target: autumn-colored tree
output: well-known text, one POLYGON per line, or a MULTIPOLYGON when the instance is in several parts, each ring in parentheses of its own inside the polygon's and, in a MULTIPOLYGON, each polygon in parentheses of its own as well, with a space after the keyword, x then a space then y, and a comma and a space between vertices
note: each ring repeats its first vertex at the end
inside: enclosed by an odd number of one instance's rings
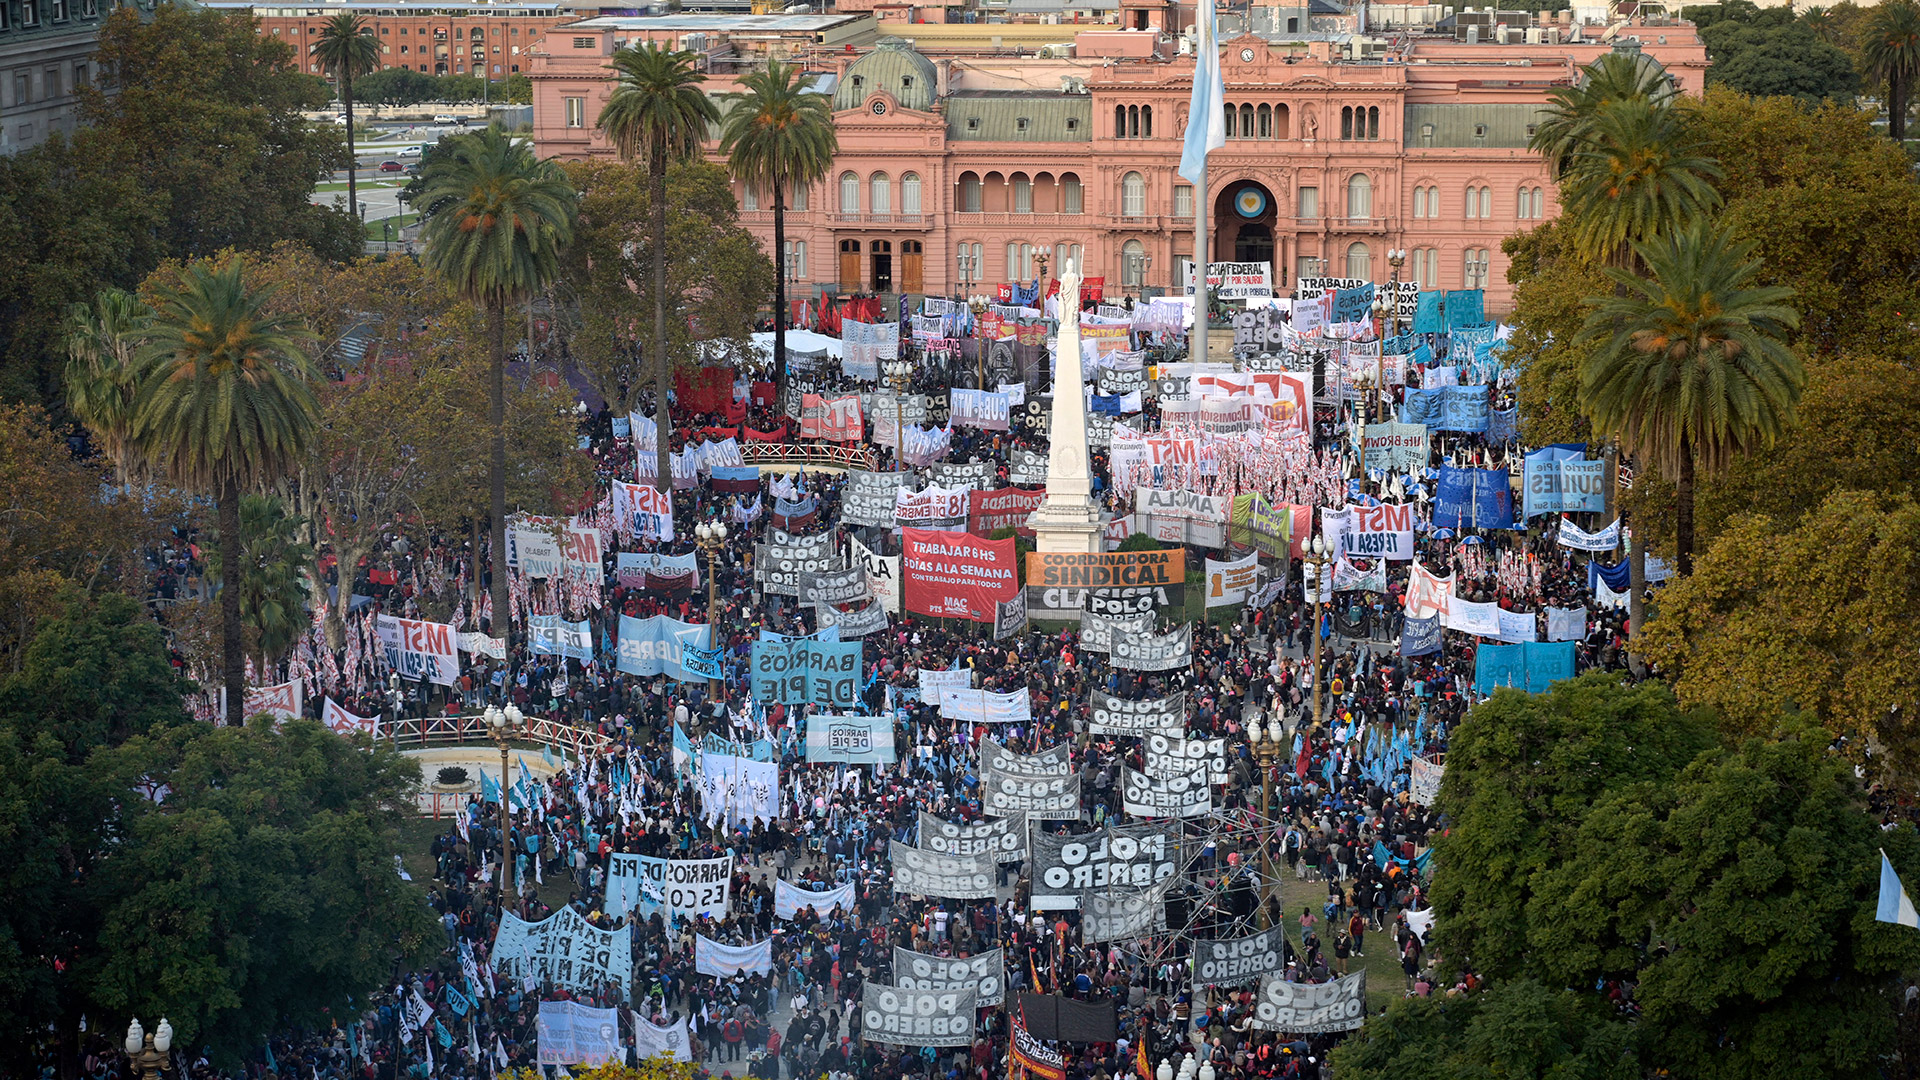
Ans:
MULTIPOLYGON (((663 1054, 643 1061, 634 1066, 611 1062, 591 1067, 577 1065, 568 1070, 573 1080, 698 1080, 704 1070, 698 1063, 678 1062, 663 1054)), ((547 1080, 540 1071, 532 1068, 522 1068, 517 1070, 505 1070, 496 1074, 496 1080, 547 1080)))
POLYGON ((1760 514, 1733 516, 1692 577, 1669 586, 1645 635, 1646 654, 1673 683, 1683 703, 1713 707, 1735 730, 1766 733, 1788 703, 1820 719, 1838 737, 1850 738, 1858 751, 1871 736, 1890 750, 1904 774, 1920 773, 1920 666, 1913 661, 1913 644, 1920 634, 1920 510, 1913 500, 1860 492, 1838 492, 1793 524, 1760 514))

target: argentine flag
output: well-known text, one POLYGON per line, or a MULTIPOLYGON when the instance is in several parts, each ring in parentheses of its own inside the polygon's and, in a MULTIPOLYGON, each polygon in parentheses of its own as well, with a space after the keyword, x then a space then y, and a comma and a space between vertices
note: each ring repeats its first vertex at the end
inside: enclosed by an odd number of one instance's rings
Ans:
MULTIPOLYGON (((1217 41, 1217 24, 1213 0, 1206 0, 1205 17, 1198 24, 1199 35, 1196 45, 1196 62, 1190 106, 1186 126, 1183 154, 1178 170, 1180 176, 1197 185, 1201 183, 1207 152, 1224 146, 1226 139, 1223 111, 1224 92, 1217 41)), ((1204 199, 1206 195, 1203 190, 1197 196, 1204 199)))
POLYGON ((1879 897, 1876 918, 1879 921, 1920 928, 1920 916, 1883 850, 1879 897))

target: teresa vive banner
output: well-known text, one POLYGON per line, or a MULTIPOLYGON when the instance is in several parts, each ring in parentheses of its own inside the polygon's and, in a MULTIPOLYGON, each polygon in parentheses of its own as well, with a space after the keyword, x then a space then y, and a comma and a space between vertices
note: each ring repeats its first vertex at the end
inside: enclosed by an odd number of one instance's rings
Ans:
POLYGON ((991 624, 997 605, 1018 595, 1015 539, 992 541, 969 535, 903 528, 903 565, 905 577, 904 603, 907 611, 933 617, 953 617, 991 624))

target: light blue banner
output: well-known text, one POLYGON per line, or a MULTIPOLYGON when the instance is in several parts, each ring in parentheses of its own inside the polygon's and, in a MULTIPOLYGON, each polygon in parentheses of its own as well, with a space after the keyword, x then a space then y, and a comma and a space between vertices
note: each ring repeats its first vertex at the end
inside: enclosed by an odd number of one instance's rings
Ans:
POLYGON ((1600 512, 1606 508, 1604 461, 1585 459, 1585 448, 1553 444, 1526 456, 1524 461, 1523 514, 1528 519, 1540 514, 1568 512, 1600 512))
POLYGON ((1574 641, 1545 643, 1537 642, 1507 645, 1479 645, 1476 654, 1475 687, 1484 696, 1499 687, 1510 687, 1530 693, 1544 692, 1554 682, 1574 677, 1575 663, 1574 641))
POLYGON ((556 616, 536 616, 529 618, 529 648, 533 654, 557 655, 586 662, 593 661, 592 634, 588 622, 569 623, 556 616))
POLYGON ((684 652, 688 647, 698 650, 707 650, 711 630, 710 626, 687 623, 662 615, 641 619, 622 615, 620 622, 615 667, 621 672, 643 676, 666 675, 679 681, 703 681, 708 675, 687 670, 682 664, 684 652))
POLYGON ((761 706, 775 702, 791 705, 811 703, 841 708, 854 707, 860 686, 861 643, 857 641, 846 643, 802 640, 790 642, 756 642, 752 649, 752 695, 761 706))

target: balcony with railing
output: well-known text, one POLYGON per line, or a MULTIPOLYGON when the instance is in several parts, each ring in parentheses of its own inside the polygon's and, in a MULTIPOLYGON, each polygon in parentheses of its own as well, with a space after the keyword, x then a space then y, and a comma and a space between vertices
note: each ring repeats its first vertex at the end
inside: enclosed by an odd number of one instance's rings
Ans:
POLYGON ((1046 228, 1084 228, 1085 214, 982 212, 962 212, 953 215, 955 225, 961 227, 977 227, 988 226, 1046 228))
POLYGON ((835 226, 859 226, 865 228, 883 228, 917 230, 929 230, 932 226, 932 216, 918 213, 857 213, 836 212, 827 214, 828 223, 835 226))

